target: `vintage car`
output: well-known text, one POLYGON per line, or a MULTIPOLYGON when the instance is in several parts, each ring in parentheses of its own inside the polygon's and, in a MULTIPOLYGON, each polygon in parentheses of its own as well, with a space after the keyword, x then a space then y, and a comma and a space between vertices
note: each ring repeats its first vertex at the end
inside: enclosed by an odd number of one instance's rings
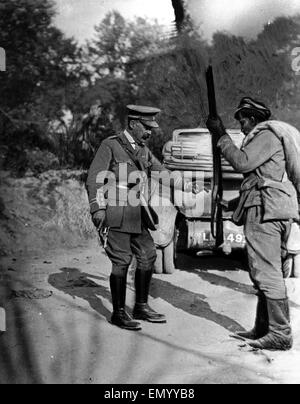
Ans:
MULTIPOLYGON (((187 129, 175 130, 171 141, 167 142, 163 148, 164 166, 171 171, 179 171, 196 183, 200 192, 196 195, 186 194, 182 197, 179 191, 175 192, 173 203, 179 213, 175 222, 176 215, 171 206, 158 212, 161 224, 157 233, 153 234, 158 250, 159 255, 157 272, 162 272, 164 264, 167 268, 165 272, 172 272, 174 258, 177 250, 193 251, 198 255, 214 254, 218 252, 228 255, 237 250, 243 250, 245 246, 245 238, 243 232, 243 227, 236 226, 231 220, 233 212, 224 208, 223 219, 224 243, 216 249, 216 243, 211 230, 212 202, 213 174, 213 161, 211 135, 207 129, 198 128, 194 129, 187 129), (161 234, 165 235, 163 245, 160 245, 161 234), (162 264, 160 264, 162 254, 162 264)), ((240 186, 243 179, 242 175, 235 172, 231 165, 222 158, 223 188, 224 207, 230 201, 238 198, 240 186)), ((239 130, 229 130, 228 133, 239 148, 242 144, 243 136, 239 130)))

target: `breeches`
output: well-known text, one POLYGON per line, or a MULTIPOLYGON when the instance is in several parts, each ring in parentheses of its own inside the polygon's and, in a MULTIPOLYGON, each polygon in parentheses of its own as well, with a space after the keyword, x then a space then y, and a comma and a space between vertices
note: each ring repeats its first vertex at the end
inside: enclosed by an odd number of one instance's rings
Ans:
POLYGON ((148 230, 142 229, 142 234, 135 234, 123 233, 113 230, 109 231, 107 242, 106 252, 113 265, 113 274, 118 275, 124 274, 131 263, 133 256, 136 256, 137 262, 137 270, 144 271, 152 271, 156 258, 156 249, 152 238, 148 230))
POLYGON ((272 221, 262 223, 262 207, 258 206, 248 208, 245 228, 245 232, 247 251, 250 271, 250 275, 255 285, 267 298, 276 300, 287 298, 287 291, 283 275, 282 262, 282 248, 288 236, 290 229, 290 223, 287 221, 272 221))

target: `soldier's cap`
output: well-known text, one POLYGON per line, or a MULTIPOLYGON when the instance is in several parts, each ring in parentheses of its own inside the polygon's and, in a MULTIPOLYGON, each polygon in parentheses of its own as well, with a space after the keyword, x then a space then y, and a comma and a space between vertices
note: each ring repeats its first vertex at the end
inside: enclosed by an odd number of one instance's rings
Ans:
POLYGON ((239 119, 239 113, 243 111, 251 111, 257 114, 261 115, 262 118, 268 121, 272 114, 269 108, 263 103, 255 100, 250 97, 244 97, 241 101, 234 115, 235 119, 239 119))
POLYGON ((139 120, 141 122, 146 126, 150 128, 159 128, 159 126, 156 120, 156 116, 162 111, 160 109, 146 106, 133 105, 129 105, 127 106, 128 114, 128 118, 139 120))

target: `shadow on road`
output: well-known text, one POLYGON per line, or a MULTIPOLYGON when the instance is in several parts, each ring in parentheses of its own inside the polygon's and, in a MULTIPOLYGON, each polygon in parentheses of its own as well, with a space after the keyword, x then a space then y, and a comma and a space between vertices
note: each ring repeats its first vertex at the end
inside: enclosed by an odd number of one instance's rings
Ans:
POLYGON ((232 256, 228 257, 223 255, 205 256, 199 257, 193 253, 178 253, 177 260, 177 267, 183 270, 190 270, 201 269, 201 271, 206 271, 213 270, 222 272, 225 271, 243 271, 247 272, 248 270, 244 257, 241 252, 240 254, 236 253, 232 256))
POLYGON ((257 294, 255 289, 252 285, 248 285, 243 283, 234 281, 226 277, 218 275, 212 273, 196 271, 188 271, 194 273, 199 276, 202 280, 206 281, 213 285, 220 286, 245 294, 253 295, 257 294))
POLYGON ((227 271, 246 271, 245 266, 240 262, 225 257, 204 257, 200 258, 189 255, 179 255, 178 260, 178 266, 183 271, 195 274, 203 280, 215 285, 220 286, 245 294, 256 294, 255 288, 251 285, 246 284, 232 280, 221 274, 227 271), (220 275, 209 272, 210 271, 219 271, 220 275))
MULTIPOLYGON (((61 268, 59 273, 50 275, 48 279, 49 284, 58 290, 75 298, 80 298, 86 300, 95 311, 104 317, 109 321, 112 313, 104 306, 101 297, 111 301, 111 297, 109 288, 98 284, 91 279, 108 281, 106 278, 94 276, 83 272, 76 268, 61 268)), ((243 330, 242 326, 233 320, 226 316, 215 312, 210 308, 209 304, 205 302, 206 296, 197 294, 176 286, 168 282, 155 279, 153 279, 151 295, 155 298, 160 298, 166 301, 175 307, 185 311, 194 316, 204 318, 217 324, 232 332, 243 330)))
POLYGON ((154 298, 161 298, 173 306, 190 314, 213 322, 226 329, 231 332, 234 332, 244 330, 242 326, 234 320, 226 316, 212 310, 209 304, 205 302, 206 296, 194 293, 174 285, 168 282, 157 279, 154 279, 152 284, 151 295, 154 298))
MULTIPOLYGON (((99 369, 105 369, 105 364, 99 368, 105 358, 103 338, 98 319, 100 313, 103 317, 107 312, 101 301, 101 297, 110 300, 107 277, 93 276, 87 273, 82 273, 78 268, 62 268, 58 273, 51 275, 48 279, 51 285, 65 294, 56 295, 57 304, 49 304, 34 300, 14 299, 10 304, 8 335, 0 337, 0 384, 5 383, 15 384, 17 382, 29 384, 37 384, 53 382, 78 383, 91 383, 95 375, 99 375, 99 369), (85 299, 94 310, 89 311, 83 334, 78 332, 79 328, 75 318, 69 313, 78 309, 76 304, 66 299, 66 295, 85 299), (70 308, 70 312, 66 311, 63 316, 56 316, 53 308, 62 306, 70 308), (77 353, 83 351, 83 345, 87 348, 88 356, 82 356, 77 353), (96 280, 104 282, 108 287, 96 284, 96 280), (47 343, 47 349, 43 348, 47 343)), ((125 382, 130 383, 134 380, 140 380, 139 369, 145 367, 145 381, 160 382, 174 372, 178 379, 177 370, 172 368, 173 364, 169 359, 171 354, 175 356, 179 352, 197 357, 203 366, 212 361, 218 366, 232 370, 237 366, 230 356, 220 357, 205 353, 202 349, 194 349, 182 344, 143 333, 131 334, 124 362, 124 367, 116 365, 115 373, 111 377, 112 383, 125 382), (154 344, 161 344, 164 348, 156 362, 151 365, 141 361, 145 347, 145 339, 154 344)), ((206 296, 193 293, 163 281, 154 280, 152 296, 164 299, 171 304, 196 316, 206 318, 219 324, 230 330, 243 329, 239 325, 229 318, 213 312, 205 300, 206 296)), ((255 370, 242 365, 239 368, 239 377, 244 374, 245 380, 255 380, 255 370)), ((198 383, 202 378, 204 373, 196 372, 195 377, 198 383)), ((22 288, 31 288, 30 284, 23 284, 22 288)), ((112 366, 110 360, 107 366, 112 366)))
POLYGON ((107 281, 107 278, 99 277, 82 272, 76 268, 61 268, 59 273, 53 274, 49 276, 48 281, 50 285, 75 299, 76 298, 80 298, 86 300, 95 311, 104 317, 109 321, 112 313, 104 306, 101 297, 111 301, 111 296, 109 288, 98 284, 90 279, 107 281))

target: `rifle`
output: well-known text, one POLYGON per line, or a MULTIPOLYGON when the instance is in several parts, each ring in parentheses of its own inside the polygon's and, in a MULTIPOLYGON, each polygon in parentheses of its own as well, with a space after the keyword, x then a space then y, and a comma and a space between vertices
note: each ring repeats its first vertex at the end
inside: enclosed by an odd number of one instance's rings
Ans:
MULTIPOLYGON (((216 240, 216 248, 220 247, 224 242, 222 206, 221 204, 223 197, 222 165, 221 164, 221 154, 219 149, 217 146, 217 141, 216 137, 212 134, 213 167, 213 187, 212 194, 211 217, 211 231, 213 236, 216 240)), ((211 64, 206 71, 206 79, 208 95, 209 109, 209 116, 212 118, 216 118, 218 116, 217 111, 217 106, 216 101, 214 81, 213 70, 211 64)))

